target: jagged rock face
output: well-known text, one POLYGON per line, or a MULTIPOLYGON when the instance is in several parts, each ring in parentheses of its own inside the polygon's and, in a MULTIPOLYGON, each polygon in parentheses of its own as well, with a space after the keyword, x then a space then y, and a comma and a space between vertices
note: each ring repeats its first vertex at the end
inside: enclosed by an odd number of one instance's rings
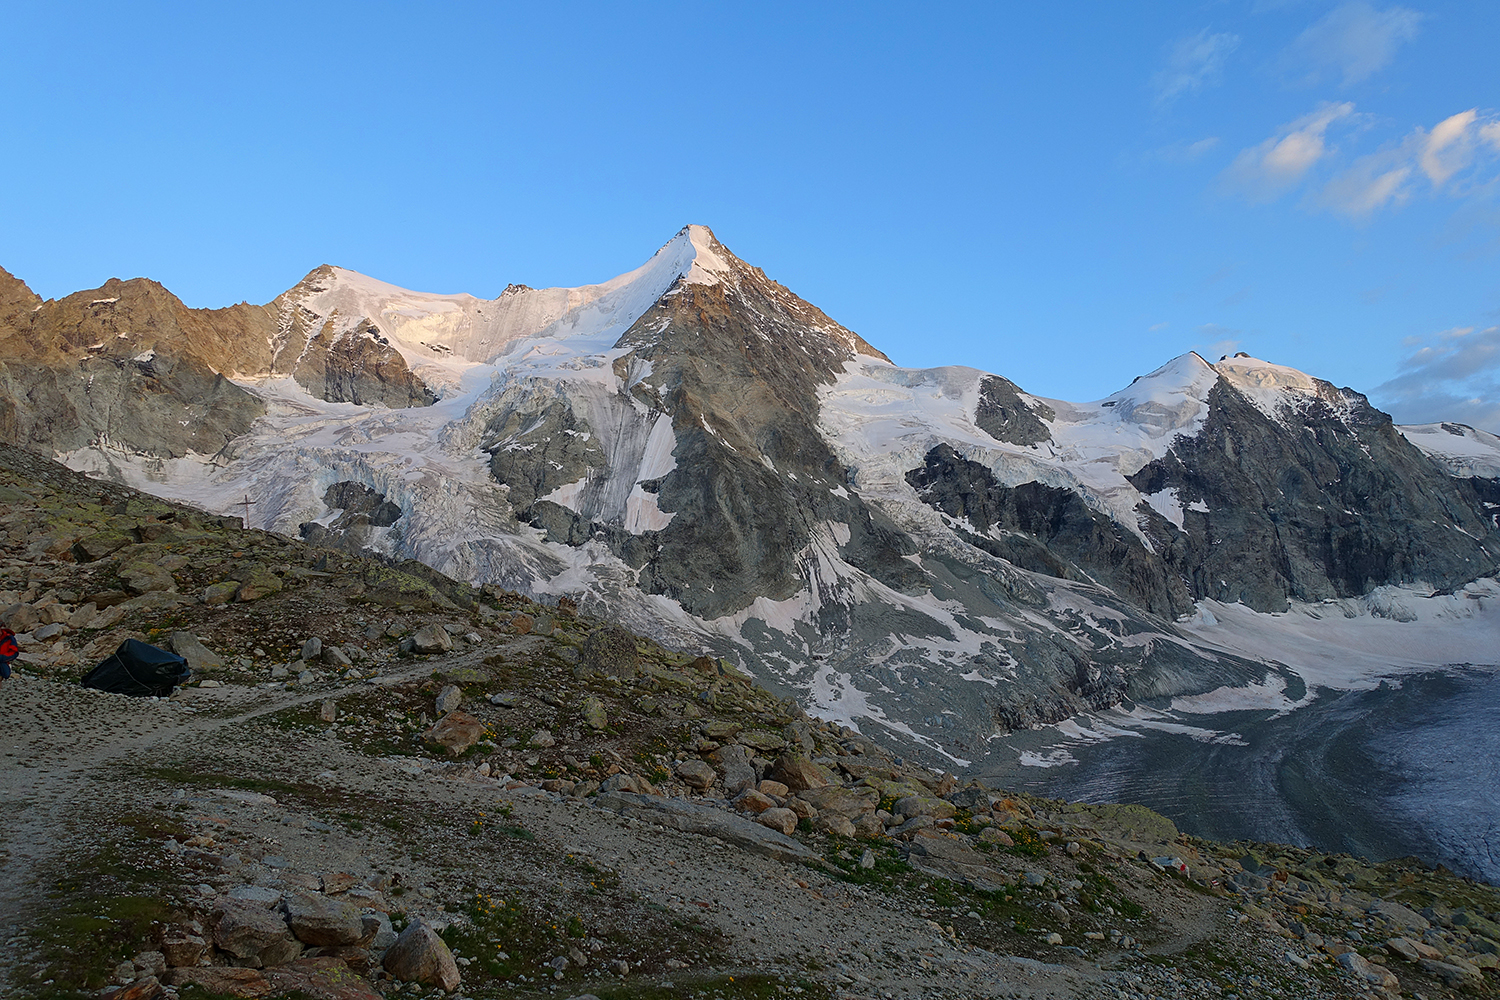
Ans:
POLYGON ((373 324, 362 320, 351 332, 340 336, 324 330, 310 340, 291 372, 295 380, 315 396, 330 402, 350 402, 361 405, 377 404, 391 408, 432 405, 438 398, 408 367, 404 360, 373 324))
POLYGON ((949 515, 988 532, 980 535, 960 527, 956 529, 966 542, 1022 568, 1059 579, 1098 582, 1157 615, 1174 616, 1188 610, 1192 604, 1180 580, 1136 536, 1098 510, 1091 509, 1077 492, 1030 481, 1011 488, 998 483, 987 466, 960 457, 945 443, 930 451, 923 467, 907 473, 907 479, 925 501, 949 515))
POLYGON ((637 398, 658 399, 671 416, 678 466, 662 478, 656 490, 658 508, 676 515, 656 539, 659 548, 642 572, 642 588, 674 598, 706 619, 740 610, 758 597, 786 599, 806 585, 798 555, 811 544, 821 525, 847 524, 849 536, 837 544, 845 560, 897 590, 917 586, 922 575, 902 558, 916 547, 882 515, 852 495, 838 496, 847 474, 816 429, 816 391, 856 350, 874 351, 819 312, 743 264, 738 284, 684 284, 643 317, 622 342, 652 366, 652 374, 636 387, 637 398))
POLYGON ((165 457, 217 453, 264 411, 261 401, 220 374, 240 364, 255 365, 258 356, 252 344, 264 346, 269 317, 258 307, 242 305, 223 310, 190 310, 154 281, 110 281, 100 288, 45 303, 9 274, 0 274, 0 439, 44 452, 66 452, 101 442, 122 451, 165 457))
POLYGON ((997 376, 985 376, 980 383, 980 395, 975 414, 975 424, 998 441, 1021 445, 1034 445, 1052 438, 1046 422, 1055 419, 1056 413, 1052 408, 1038 402, 1029 403, 1022 398, 1018 387, 1007 379, 997 376))
POLYGON ((1195 502, 1207 510, 1186 510, 1181 531, 1158 515, 1144 523, 1166 567, 1186 580, 1192 597, 1242 602, 1259 610, 1281 611, 1290 599, 1312 601, 1365 594, 1379 585, 1420 581, 1444 590, 1493 573, 1500 562, 1500 539, 1472 484, 1446 475, 1399 434, 1386 415, 1370 407, 1364 397, 1345 391, 1353 406, 1343 418, 1322 402, 1305 407, 1290 427, 1269 418, 1224 380, 1211 391, 1209 416, 1199 434, 1179 440, 1166 457, 1149 463, 1130 479, 1145 494, 1173 489, 1184 506, 1195 502))
POLYGON ((226 376, 275 374, 280 359, 290 374, 322 400, 394 407, 430 405, 437 397, 408 367, 400 354, 366 321, 345 335, 334 336, 330 323, 302 341, 287 361, 286 338, 276 319, 285 309, 241 304, 220 310, 190 309, 155 281, 112 279, 99 288, 44 302, 9 272, 0 271, 0 439, 50 454, 88 448, 163 458, 218 454, 266 411, 262 400, 226 376))
MULTIPOLYGON (((839 544, 846 558, 895 588, 911 587, 921 574, 901 557, 915 552, 911 542, 882 516, 842 489, 846 473, 816 430, 817 391, 856 351, 883 358, 862 340, 713 242, 713 246, 729 263, 728 277, 714 284, 679 282, 633 324, 618 343, 626 352, 612 366, 628 391, 586 408, 565 394, 530 393, 522 404, 502 409, 485 427, 492 471, 522 518, 544 529, 549 540, 577 546, 598 537, 637 572, 640 589, 672 598, 695 616, 712 619, 739 611, 758 598, 787 599, 807 585, 801 555, 826 523, 848 524, 849 537, 839 544), (601 441, 631 426, 644 451, 659 420, 670 428, 672 467, 646 479, 611 477, 601 441), (622 525, 594 515, 629 506, 622 494, 634 491, 651 515, 622 525), (568 507, 545 498, 572 484, 580 484, 568 507)), ((640 459, 622 463, 634 472, 640 459)))
POLYGON ((341 315, 336 309, 325 314, 311 307, 308 303, 333 284, 333 269, 324 264, 267 307, 277 315, 268 372, 289 374, 315 397, 330 402, 342 402, 398 408, 432 405, 438 397, 409 367, 404 357, 369 317, 341 315))

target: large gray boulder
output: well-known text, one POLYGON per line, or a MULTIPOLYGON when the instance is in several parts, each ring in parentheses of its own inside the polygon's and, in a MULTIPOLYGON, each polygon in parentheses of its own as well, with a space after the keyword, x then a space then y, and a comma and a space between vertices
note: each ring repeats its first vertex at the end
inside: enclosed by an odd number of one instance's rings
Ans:
POLYGON ((395 979, 441 988, 450 992, 460 985, 460 974, 457 964, 448 946, 431 926, 419 918, 402 931, 383 957, 382 964, 386 971, 395 979))
POLYGON ((299 941, 312 946, 340 946, 357 944, 364 935, 360 910, 347 902, 312 893, 300 892, 287 895, 284 904, 287 921, 292 933, 299 941))
POLYGON ((286 922, 281 915, 257 901, 225 900, 220 902, 215 910, 212 926, 213 939, 218 948, 238 958, 258 960, 263 964, 279 964, 290 960, 300 954, 301 947, 293 938, 286 922))
POLYGON ((223 660, 215 654, 194 634, 183 631, 176 631, 170 634, 169 643, 171 651, 184 658, 195 675, 202 675, 223 667, 223 660))
POLYGON ((452 639, 447 630, 440 625, 434 624, 428 624, 419 628, 413 636, 414 648, 416 652, 430 654, 448 652, 453 648, 452 639))

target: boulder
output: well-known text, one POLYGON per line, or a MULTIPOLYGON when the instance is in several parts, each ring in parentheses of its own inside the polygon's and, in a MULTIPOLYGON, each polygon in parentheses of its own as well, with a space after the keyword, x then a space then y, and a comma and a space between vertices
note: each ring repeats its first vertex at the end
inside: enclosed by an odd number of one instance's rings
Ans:
POLYGON ((41 622, 40 615, 34 607, 25 603, 17 603, 10 605, 0 612, 0 624, 18 633, 28 632, 41 622))
POLYGON ((1431 927, 1429 921, 1420 914, 1401 904, 1390 900, 1378 899, 1370 907, 1373 912, 1377 913, 1399 929, 1406 931, 1424 932, 1431 927))
POLYGON ((738 734, 737 741, 741 744, 751 748, 758 752, 767 754, 779 751, 787 746, 787 741, 777 734, 761 730, 749 730, 738 734))
POLYGON ((785 807, 790 809, 798 815, 799 819, 812 819, 818 815, 818 810, 805 800, 795 796, 790 796, 785 799, 785 807))
POLYGON ((196 985, 213 995, 248 998, 266 997, 272 994, 273 988, 271 984, 259 970, 250 968, 200 967, 185 968, 173 968, 162 980, 166 985, 177 987, 196 985))
POLYGON ((440 625, 428 624, 419 628, 413 636, 413 648, 417 653, 430 654, 448 652, 453 648, 451 636, 447 630, 440 625))
POLYGON ((351 657, 339 646, 326 646, 322 652, 321 659, 324 664, 335 667, 346 667, 352 665, 351 657))
POLYGON ((434 702, 434 710, 439 715, 445 715, 459 708, 462 702, 462 691, 458 686, 450 684, 441 689, 434 702))
POLYGON ((756 771, 745 748, 738 744, 727 744, 710 754, 710 759, 720 768, 722 775, 722 782, 726 795, 733 797, 748 789, 756 786, 756 771))
POLYGON ((785 835, 790 835, 796 830, 798 819, 796 813, 789 809, 782 807, 774 807, 759 813, 755 821, 785 835))
POLYGON ((222 659, 208 649, 196 635, 185 631, 177 631, 170 634, 168 645, 171 651, 187 660, 189 666, 198 677, 224 666, 222 659))
POLYGON ((952 818, 958 812, 952 803, 940 798, 921 796, 907 796, 896 801, 892 811, 895 816, 909 818, 920 816, 929 816, 935 819, 952 818))
POLYGON ((776 807, 776 802, 765 794, 755 790, 747 790, 734 798, 733 803, 737 809, 743 812, 758 814, 770 809, 776 807))
POLYGON ((617 625, 606 625, 591 632, 585 641, 581 651, 583 664, 604 674, 623 679, 634 679, 640 666, 635 636, 627 630, 617 625))
POLYGON ((486 726, 480 719, 460 710, 455 710, 442 717, 426 732, 425 738, 446 748, 454 755, 460 754, 476 744, 486 734, 486 726))
POLYGON ((276 996, 306 997, 310 1000, 384 1000, 383 995, 374 989, 370 981, 352 973, 369 967, 369 954, 356 949, 331 949, 339 953, 301 959, 285 966, 265 970, 264 974, 276 996))
POLYGON ((797 796, 818 810, 819 815, 834 813, 844 816, 852 821, 864 813, 873 812, 879 804, 880 795, 876 789, 862 786, 847 789, 836 785, 804 789, 797 796))
POLYGON ((717 776, 713 768, 704 761, 694 758, 689 758, 678 763, 674 769, 676 776, 686 784, 697 789, 706 789, 713 784, 717 776))
POLYGON ((599 807, 619 813, 624 816, 682 831, 714 837, 741 848, 779 860, 799 860, 816 858, 816 854, 794 838, 759 824, 749 818, 684 799, 651 797, 623 792, 601 792, 595 801, 599 807))
POLYGON ((294 956, 299 951, 283 917, 262 905, 253 901, 222 900, 216 908, 213 924, 213 941, 220 949, 240 959, 258 959, 264 964, 288 951, 287 944, 292 946, 294 956))
POLYGON ((205 938, 192 930, 178 926, 173 926, 164 931, 159 947, 168 965, 173 967, 188 966, 196 966, 200 960, 207 952, 209 946, 205 938))
MULTIPOLYGON (((1482 981, 1482 971, 1475 965, 1457 956, 1450 955, 1441 960, 1428 958, 1421 959, 1419 964, 1424 971, 1451 984, 1477 984, 1482 981)), ((1342 963, 1343 956, 1339 956, 1342 963)))
POLYGON ((391 976, 399 980, 438 987, 451 992, 460 985, 460 976, 456 962, 448 946, 431 926, 421 919, 416 919, 401 933, 385 954, 381 964, 391 976))
POLYGON ((835 835, 852 838, 858 834, 854 825, 847 817, 834 813, 828 814, 820 814, 812 821, 814 829, 835 835))
POLYGON ((287 922, 297 940, 312 946, 339 946, 356 944, 364 936, 360 911, 346 902, 311 893, 297 892, 287 896, 284 903, 287 922))
POLYGON ((203 603, 210 606, 215 606, 227 604, 233 599, 240 588, 240 584, 236 581, 220 581, 205 587, 201 595, 203 603))
POLYGON ((134 544, 134 539, 122 533, 113 531, 102 531, 80 539, 74 546, 75 557, 81 562, 88 562, 102 559, 127 546, 134 544))
POLYGON ((977 785, 973 785, 957 790, 948 796, 948 801, 960 809, 966 809, 977 812, 982 811, 988 811, 990 807, 991 795, 986 789, 977 785))
POLYGON ((1399 989, 1399 981, 1395 975, 1382 966, 1370 962, 1356 952, 1350 951, 1339 955, 1336 960, 1349 974, 1359 981, 1385 989, 1399 989))
POLYGON ((321 638, 316 636, 308 638, 304 641, 301 647, 300 657, 304 660, 310 661, 318 659, 322 651, 323 647, 321 638))
POLYGON ((171 573, 162 567, 148 562, 133 562, 119 568, 119 577, 131 593, 140 594, 174 591, 176 585, 171 573))
POLYGON ((254 567, 245 575, 236 592, 236 600, 240 602, 252 602, 280 592, 283 586, 281 579, 263 567, 254 567))
POLYGON ((164 987, 155 975, 147 975, 128 984, 100 994, 99 1000, 157 1000, 165 994, 164 987))
POLYGON ((608 716, 603 702, 597 696, 590 696, 584 699, 580 708, 580 715, 584 724, 595 731, 602 732, 608 727, 608 716))
POLYGON ((799 793, 809 789, 822 787, 836 784, 834 777, 827 769, 813 762, 804 755, 790 754, 779 757, 772 768, 771 777, 787 786, 789 790, 799 793))
POLYGON ((979 835, 978 839, 983 842, 1003 847, 1013 847, 1015 842, 1004 830, 992 826, 984 829, 979 835))
POLYGON ((703 725, 703 733, 706 738, 722 743, 731 739, 742 730, 743 726, 734 722, 723 720, 711 720, 703 725))

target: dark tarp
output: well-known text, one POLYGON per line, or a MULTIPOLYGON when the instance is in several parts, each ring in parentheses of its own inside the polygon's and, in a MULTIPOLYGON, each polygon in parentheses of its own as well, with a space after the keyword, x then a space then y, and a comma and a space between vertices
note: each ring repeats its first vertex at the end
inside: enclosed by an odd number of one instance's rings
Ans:
POLYGON ((168 696, 175 686, 186 682, 192 674, 184 657, 133 639, 126 639, 115 653, 100 663, 82 679, 83 686, 109 692, 137 696, 168 696))

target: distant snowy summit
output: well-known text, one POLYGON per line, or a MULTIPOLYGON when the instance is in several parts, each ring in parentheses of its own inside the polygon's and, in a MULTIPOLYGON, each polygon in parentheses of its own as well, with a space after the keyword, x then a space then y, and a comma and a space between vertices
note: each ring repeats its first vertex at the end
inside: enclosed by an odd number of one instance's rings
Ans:
POLYGON ((906 369, 724 247, 706 227, 686 226, 639 268, 600 284, 548 290, 512 284, 496 299, 411 292, 337 267, 319 267, 269 305, 189 310, 156 283, 136 279, 46 302, 0 271, 0 432, 5 439, 154 492, 231 514, 248 494, 251 525, 399 558, 417 558, 453 576, 549 597, 566 593, 672 645, 728 656, 825 715, 885 727, 919 753, 971 761, 996 733, 1131 699, 1166 699, 1259 682, 1285 668, 1225 634, 1204 639, 1212 608, 1238 604, 1263 615, 1334 601, 1351 614, 1385 613, 1390 587, 1449 594, 1495 575, 1500 559, 1500 438, 1455 424, 1398 429, 1359 393, 1250 356, 1176 358, 1103 400, 1080 404, 1030 395, 1004 377, 965 367, 906 369))

